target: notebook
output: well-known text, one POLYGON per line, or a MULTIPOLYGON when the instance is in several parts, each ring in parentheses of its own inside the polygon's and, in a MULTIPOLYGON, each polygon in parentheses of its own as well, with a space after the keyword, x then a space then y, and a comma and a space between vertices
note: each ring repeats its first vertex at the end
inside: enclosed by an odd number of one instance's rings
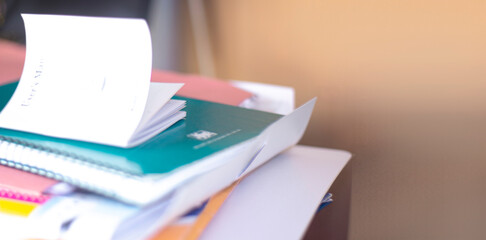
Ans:
POLYGON ((11 214, 19 216, 26 217, 36 208, 38 204, 29 201, 25 201, 8 198, 6 198, 0 197, 0 214, 2 213, 11 214))
POLYGON ((44 192, 58 183, 57 181, 36 175, 14 169, 4 166, 0 166, 0 189, 10 189, 10 190, 28 195, 34 195, 41 196, 44 192))
MULTIPOLYGON (((205 199, 288 147, 297 143, 304 131, 312 111, 315 99, 284 118, 280 115, 221 104, 186 98, 178 97, 178 99, 185 100, 190 117, 177 123, 141 145, 128 149, 92 143, 57 138, 0 128, 0 164, 20 169, 65 182, 130 204, 145 205, 179 191, 179 187, 183 185, 185 190, 187 184, 200 177, 210 176, 200 190, 205 199)), ((0 86, 0 109, 4 106, 15 89, 16 83, 0 86)))
POLYGON ((0 127, 55 137, 91 142, 127 148, 136 146, 168 128, 172 124, 185 117, 184 101, 171 100, 172 96, 181 88, 183 84, 173 83, 160 83, 150 82, 151 66, 151 43, 149 30, 146 22, 141 19, 129 19, 29 14, 22 14, 25 27, 27 52, 21 78, 15 92, 0 114, 0 127))

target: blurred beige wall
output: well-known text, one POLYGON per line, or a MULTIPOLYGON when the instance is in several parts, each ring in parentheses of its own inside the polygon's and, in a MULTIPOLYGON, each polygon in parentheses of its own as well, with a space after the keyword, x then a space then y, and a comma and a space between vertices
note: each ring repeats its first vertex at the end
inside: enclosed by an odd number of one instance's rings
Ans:
POLYGON ((352 201, 350 239, 486 239, 486 93, 486 1, 381 1, 343 1, 339 0, 305 1, 291 0, 273 1, 250 0, 240 1, 210 0, 206 3, 218 77, 287 85, 296 88, 298 106, 315 95, 319 101, 302 144, 345 149, 355 154, 352 160, 352 201))

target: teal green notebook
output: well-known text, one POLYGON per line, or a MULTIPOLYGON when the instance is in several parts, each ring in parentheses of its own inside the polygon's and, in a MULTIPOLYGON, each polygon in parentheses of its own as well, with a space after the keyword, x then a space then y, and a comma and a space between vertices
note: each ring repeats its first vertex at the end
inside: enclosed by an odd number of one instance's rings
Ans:
MULTIPOLYGON (((266 128, 281 117, 280 115, 227 105, 180 97, 175 98, 187 100, 187 117, 146 142, 133 148, 121 148, 85 142, 57 138, 0 128, 0 164, 6 165, 67 182, 79 187, 119 199, 126 202, 138 204, 144 204, 154 200, 146 198, 156 198, 157 194, 150 195, 143 191, 155 185, 160 188, 169 187, 169 182, 165 185, 156 184, 160 179, 164 179, 173 172, 198 172, 197 169, 187 170, 195 163, 256 137, 266 128), (130 188, 141 190, 137 193, 129 193, 130 188), (139 194, 148 196, 129 196, 139 194)), ((17 83, 12 83, 0 87, 0 110, 4 107, 15 90, 17 83)))

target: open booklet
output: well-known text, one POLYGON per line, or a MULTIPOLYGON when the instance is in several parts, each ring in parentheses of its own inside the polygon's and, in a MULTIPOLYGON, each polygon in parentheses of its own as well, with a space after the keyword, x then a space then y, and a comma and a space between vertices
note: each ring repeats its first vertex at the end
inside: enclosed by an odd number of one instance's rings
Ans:
POLYGON ((0 127, 55 137, 91 142, 120 147, 133 147, 151 138, 186 116, 186 113, 180 110, 185 107, 185 101, 170 99, 180 89, 183 84, 171 83, 151 83, 151 41, 149 29, 145 21, 140 19, 129 19, 22 14, 26 30, 26 39, 27 53, 21 79, 15 92, 7 105, 0 114, 0 127))

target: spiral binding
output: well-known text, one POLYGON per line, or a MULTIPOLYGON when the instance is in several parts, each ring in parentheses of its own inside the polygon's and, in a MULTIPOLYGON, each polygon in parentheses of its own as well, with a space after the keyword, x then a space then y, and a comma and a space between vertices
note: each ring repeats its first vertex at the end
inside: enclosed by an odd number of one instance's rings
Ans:
POLYGON ((0 135, 0 164, 26 171, 60 181, 66 182, 75 186, 104 195, 110 197, 117 197, 117 188, 121 189, 126 184, 143 181, 141 176, 121 171, 113 167, 104 165, 78 155, 64 151, 60 151, 36 144, 13 138, 0 135))

